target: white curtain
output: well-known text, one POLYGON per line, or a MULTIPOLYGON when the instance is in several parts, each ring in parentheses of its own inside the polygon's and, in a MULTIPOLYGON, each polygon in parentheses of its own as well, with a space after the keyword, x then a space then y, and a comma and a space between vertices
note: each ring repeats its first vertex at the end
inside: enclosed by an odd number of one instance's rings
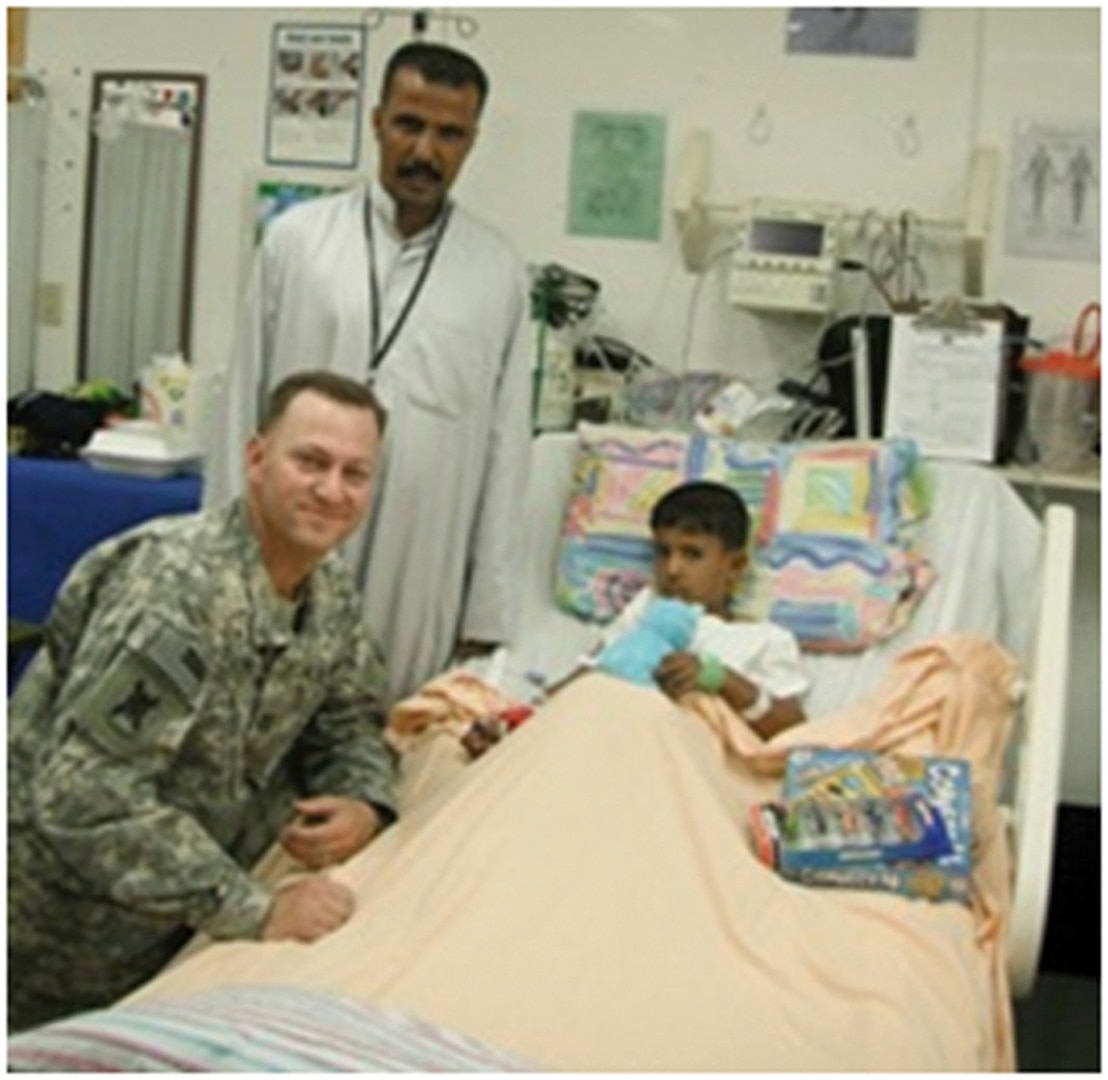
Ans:
POLYGON ((8 398, 33 387, 35 379, 35 299, 38 270, 49 107, 45 100, 32 96, 22 101, 8 103, 8 171, 7 216, 8 271, 7 374, 8 398))
POLYGON ((126 123, 114 137, 102 137, 98 145, 88 303, 85 373, 87 379, 108 379, 127 391, 155 354, 170 355, 180 350, 185 279, 185 244, 192 133, 153 125, 126 123))

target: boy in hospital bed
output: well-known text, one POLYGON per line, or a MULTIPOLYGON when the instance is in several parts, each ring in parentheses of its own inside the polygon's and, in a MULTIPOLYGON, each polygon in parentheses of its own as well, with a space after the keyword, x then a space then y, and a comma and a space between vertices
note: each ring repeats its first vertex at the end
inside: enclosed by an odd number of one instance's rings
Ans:
MULTIPOLYGON (((639 592, 568 676, 545 687, 547 699, 586 671, 598 670, 658 687, 675 701, 694 690, 718 696, 764 740, 806 720, 800 700, 810 684, 795 637, 777 624, 734 619, 731 612, 732 598, 748 566, 749 515, 743 500, 731 487, 699 480, 672 489, 653 506, 650 521, 654 550, 654 583, 639 592), (653 622, 658 615, 687 629, 680 647, 659 646, 653 622)), ((454 670, 429 684, 421 693, 397 704, 390 714, 386 737, 401 756, 401 803, 408 804, 474 758, 482 756, 511 729, 494 715, 510 701, 497 687, 495 676, 454 670)))
POLYGON ((598 649, 584 659, 578 671, 598 668, 619 675, 628 647, 650 649, 649 641, 634 637, 646 633, 659 601, 677 600, 702 609, 692 628, 691 640, 682 648, 665 650, 652 672, 655 683, 675 701, 694 690, 718 695, 764 739, 805 721, 800 699, 810 685, 796 640, 790 632, 772 623, 733 619, 732 598, 748 566, 749 513, 740 495, 724 484, 693 480, 668 491, 652 508, 650 522, 654 551, 654 584, 643 588, 605 631, 598 649))

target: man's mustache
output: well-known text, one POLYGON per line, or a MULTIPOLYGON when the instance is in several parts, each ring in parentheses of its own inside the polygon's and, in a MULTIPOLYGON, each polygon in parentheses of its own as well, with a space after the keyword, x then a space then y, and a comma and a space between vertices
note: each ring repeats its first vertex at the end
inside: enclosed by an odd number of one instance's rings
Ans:
POLYGON ((435 166, 429 163, 415 161, 402 164, 398 169, 398 175, 404 179, 422 178, 438 182, 442 180, 442 174, 435 166))

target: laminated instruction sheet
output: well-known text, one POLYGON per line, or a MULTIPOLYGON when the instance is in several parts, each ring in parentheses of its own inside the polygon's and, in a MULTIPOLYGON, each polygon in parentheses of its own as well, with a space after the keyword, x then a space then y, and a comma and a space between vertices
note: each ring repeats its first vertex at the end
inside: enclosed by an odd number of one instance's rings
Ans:
POLYGON ((883 434, 886 438, 903 437, 915 440, 927 456, 986 462, 994 461, 999 431, 1002 387, 1002 324, 1000 320, 975 320, 970 326, 946 327, 910 314, 893 316, 883 434))

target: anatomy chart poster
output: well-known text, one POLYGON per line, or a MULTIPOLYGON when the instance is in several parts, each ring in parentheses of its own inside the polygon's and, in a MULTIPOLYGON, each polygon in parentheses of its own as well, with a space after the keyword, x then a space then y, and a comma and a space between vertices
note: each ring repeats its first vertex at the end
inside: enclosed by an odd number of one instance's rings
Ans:
POLYGON ((1098 125, 1072 125, 1022 120, 1015 124, 1009 165, 1007 223, 1007 254, 1099 261, 1100 215, 1100 141, 1098 125))

